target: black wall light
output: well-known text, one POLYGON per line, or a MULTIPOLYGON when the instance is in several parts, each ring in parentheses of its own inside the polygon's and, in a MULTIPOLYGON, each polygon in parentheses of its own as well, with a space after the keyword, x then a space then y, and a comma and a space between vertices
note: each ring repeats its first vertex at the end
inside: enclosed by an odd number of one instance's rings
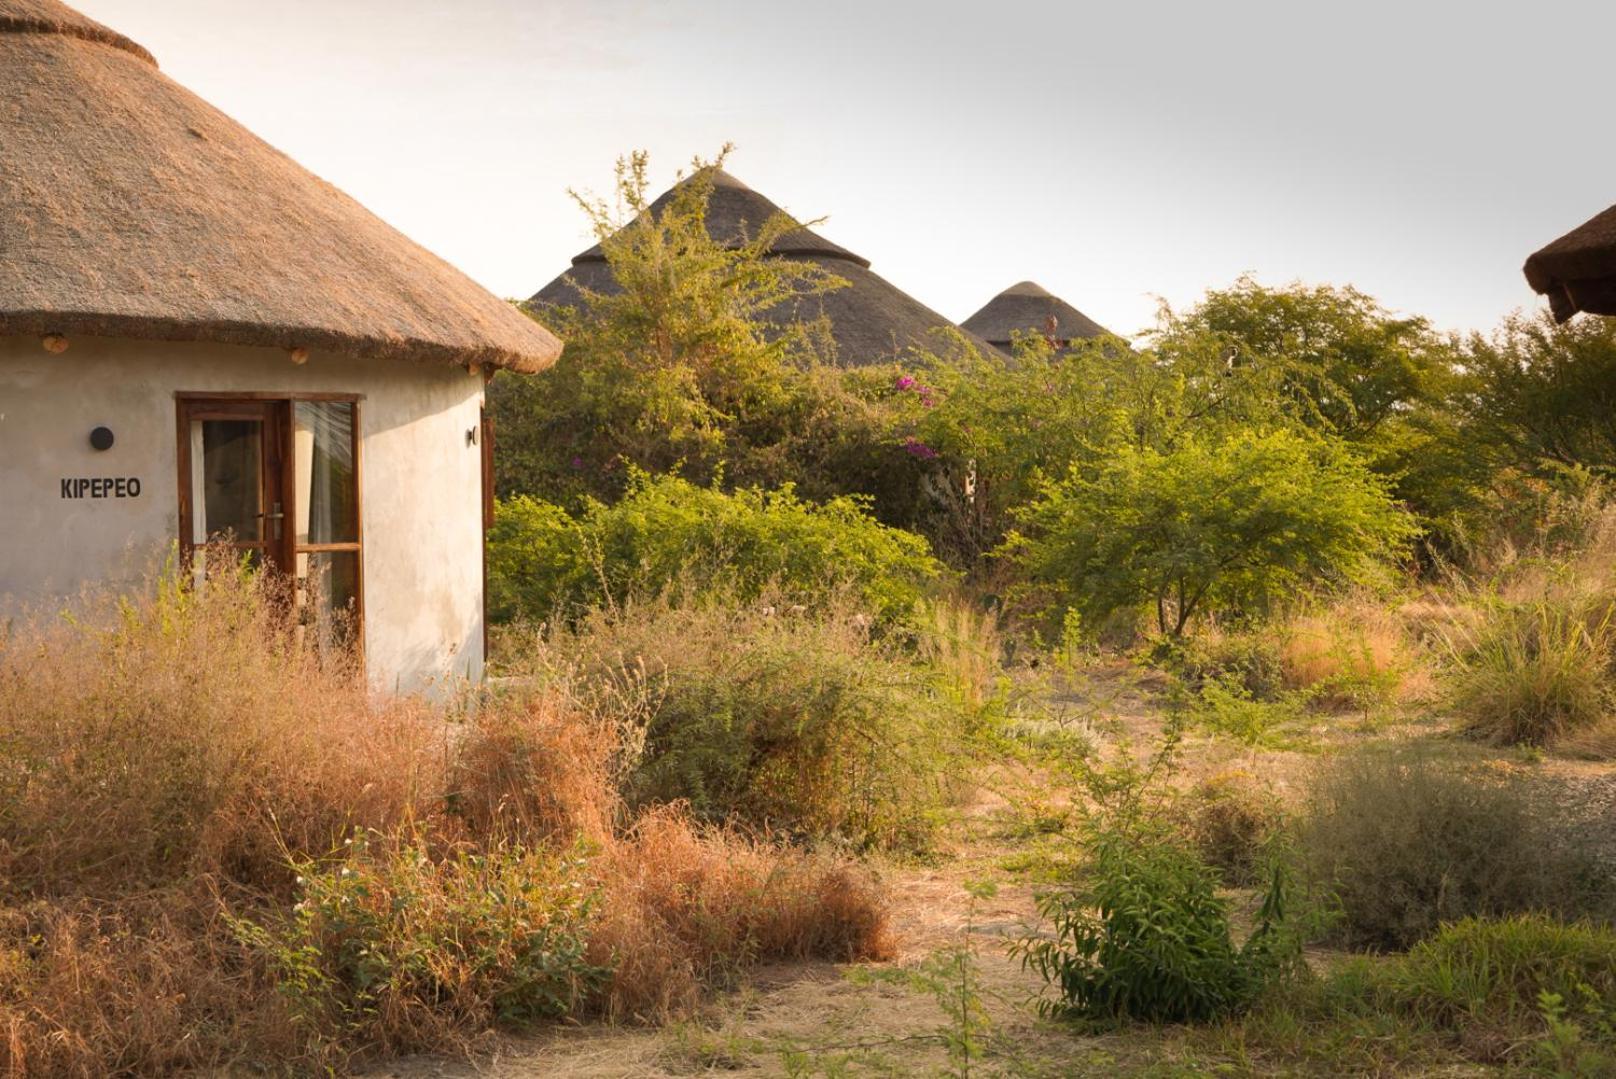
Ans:
POLYGON ((105 426, 98 426, 90 432, 89 439, 91 446, 98 451, 106 451, 113 446, 115 439, 113 431, 105 426))

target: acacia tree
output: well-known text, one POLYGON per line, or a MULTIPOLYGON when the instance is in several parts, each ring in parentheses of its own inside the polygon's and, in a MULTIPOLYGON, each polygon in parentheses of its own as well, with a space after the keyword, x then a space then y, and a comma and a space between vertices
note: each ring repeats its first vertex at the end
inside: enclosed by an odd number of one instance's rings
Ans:
POLYGON ((653 208, 648 197, 648 156, 641 151, 618 161, 613 201, 574 194, 603 251, 615 285, 610 291, 580 287, 578 304, 529 312, 564 339, 565 349, 554 369, 534 377, 501 373, 489 391, 499 434, 498 485, 502 494, 537 493, 554 500, 575 501, 583 495, 611 498, 621 493, 633 468, 655 473, 674 471, 705 484, 721 472, 737 482, 775 484, 793 479, 790 451, 782 446, 835 405, 813 363, 820 327, 769 317, 790 300, 842 287, 847 283, 810 261, 769 257, 776 240, 801 225, 783 213, 756 224, 747 236, 715 238, 708 230, 707 210, 715 169, 722 166, 728 147, 712 162, 697 160, 662 205, 653 208))
POLYGON ((1559 325, 1546 313, 1533 317, 1517 317, 1507 320, 1496 336, 1471 338, 1464 359, 1470 375, 1464 397, 1465 429, 1476 449, 1489 455, 1495 466, 1537 471, 1547 462, 1560 467, 1585 467, 1608 473, 1616 469, 1616 320, 1584 317, 1559 325))
POLYGON ((1006 541, 1005 552, 1023 569, 1029 582, 1094 626, 1120 610, 1152 605, 1159 632, 1179 637, 1194 616, 1210 610, 1256 614, 1277 597, 1312 584, 1365 580, 1405 547, 1417 529, 1389 495, 1386 485, 1338 441, 1279 430, 1263 433, 1242 430, 1218 438, 1190 437, 1167 450, 1125 445, 1091 469, 1073 467, 1063 478, 1045 483, 1038 498, 1017 513, 1021 528, 1006 541))

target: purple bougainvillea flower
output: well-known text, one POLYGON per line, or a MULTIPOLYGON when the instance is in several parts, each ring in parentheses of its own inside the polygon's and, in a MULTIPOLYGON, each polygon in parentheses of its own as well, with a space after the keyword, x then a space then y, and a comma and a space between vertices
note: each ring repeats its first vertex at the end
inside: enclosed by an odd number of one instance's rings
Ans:
POLYGON ((906 452, 920 459, 932 459, 938 457, 938 452, 931 447, 911 436, 907 438, 903 446, 906 452))
POLYGON ((901 391, 905 391, 912 388, 916 385, 916 381, 912 376, 902 375, 897 378, 894 386, 901 391))

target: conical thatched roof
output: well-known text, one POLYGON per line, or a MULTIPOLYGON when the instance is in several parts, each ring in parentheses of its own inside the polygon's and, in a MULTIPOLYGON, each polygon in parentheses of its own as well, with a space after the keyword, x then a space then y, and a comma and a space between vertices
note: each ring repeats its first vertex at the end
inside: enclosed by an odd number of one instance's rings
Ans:
MULTIPOLYGON (((850 367, 889 360, 908 347, 935 345, 934 330, 954 324, 872 272, 869 261, 803 227, 784 234, 770 249, 774 256, 812 261, 850 284, 822 295, 802 298, 792 307, 779 309, 772 317, 782 322, 798 318, 809 320, 824 315, 829 319, 839 362, 850 367)), ((719 168, 705 173, 713 182, 705 220, 713 238, 732 243, 751 233, 781 211, 778 205, 719 168)), ((531 297, 529 304, 564 306, 578 303, 578 284, 594 292, 611 293, 618 289, 600 246, 596 245, 574 257, 571 268, 531 297)), ((673 196, 672 189, 651 203, 650 210, 659 214, 673 196)))
POLYGON ((1010 350, 1015 333, 1044 333, 1062 347, 1076 340, 1107 336, 1110 332, 1069 304, 1031 281, 1023 281, 1006 289, 960 325, 1002 350, 1010 350))
POLYGON ((1616 206, 1613 206, 1528 257, 1523 272, 1534 291, 1547 295, 1555 319, 1563 322, 1579 311, 1603 315, 1616 315, 1616 206))
POLYGON ((162 74, 144 48, 54 0, 0 0, 0 334, 78 334, 325 349, 372 357, 489 364, 536 371, 554 360, 561 346, 552 335, 162 74))

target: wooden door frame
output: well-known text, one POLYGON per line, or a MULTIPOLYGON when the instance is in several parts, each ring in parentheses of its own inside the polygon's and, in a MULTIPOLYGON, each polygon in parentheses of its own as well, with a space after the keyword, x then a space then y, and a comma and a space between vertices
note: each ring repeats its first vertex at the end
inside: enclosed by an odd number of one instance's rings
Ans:
POLYGON ((270 541, 265 539, 266 560, 271 561, 276 571, 295 578, 297 555, 336 551, 352 552, 356 559, 354 630, 356 648, 363 664, 366 608, 362 436, 363 394, 328 392, 176 391, 176 448, 178 479, 178 530, 182 560, 188 566, 194 558, 190 422, 198 418, 251 418, 274 422, 279 449, 280 493, 284 525, 274 558, 269 559, 270 541), (355 540, 350 543, 298 545, 296 538, 296 478, 294 404, 313 401, 352 404, 352 452, 354 479, 355 540))

